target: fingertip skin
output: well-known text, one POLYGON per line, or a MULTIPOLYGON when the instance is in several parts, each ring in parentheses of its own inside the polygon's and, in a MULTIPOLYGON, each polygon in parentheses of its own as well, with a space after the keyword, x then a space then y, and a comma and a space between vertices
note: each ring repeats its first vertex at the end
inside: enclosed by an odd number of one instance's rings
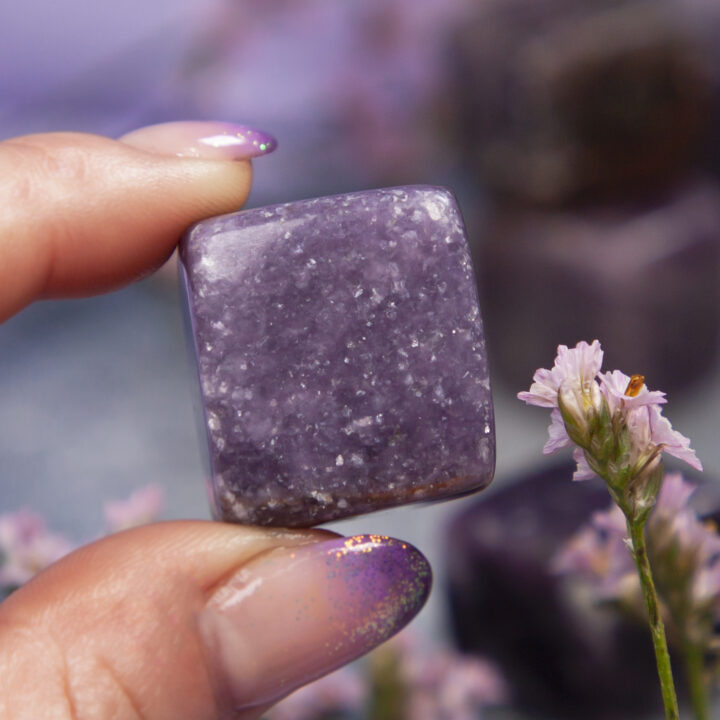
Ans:
POLYGON ((159 155, 99 136, 71 133, 54 133, 19 137, 0 143, 0 320, 8 317, 36 298, 81 296, 113 290, 152 271, 168 258, 186 227, 201 219, 239 209, 249 194, 252 173, 249 160, 224 161, 159 155))
POLYGON ((117 720, 166 720, 183 718, 218 720, 218 705, 196 619, 214 590, 241 566, 266 552, 325 541, 334 535, 323 531, 268 530, 200 521, 177 521, 150 525, 118 533, 81 548, 55 563, 0 604, 0 720, 34 720, 38 718, 113 718, 117 720))
POLYGON ((46 718, 114 718, 118 720, 170 720, 174 718, 256 720, 264 709, 297 688, 368 652, 405 626, 421 609, 431 589, 432 573, 425 556, 406 542, 384 536, 364 535, 344 538, 325 531, 251 527, 199 521, 176 521, 146 526, 118 533, 76 550, 40 574, 0 604, 0 720, 46 718))

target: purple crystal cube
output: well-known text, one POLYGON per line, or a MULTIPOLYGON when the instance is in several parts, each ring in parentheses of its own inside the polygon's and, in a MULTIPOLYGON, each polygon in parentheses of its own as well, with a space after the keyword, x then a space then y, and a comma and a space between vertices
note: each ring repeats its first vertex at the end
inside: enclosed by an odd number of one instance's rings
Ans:
POLYGON ((451 192, 437 187, 409 186, 320 198, 249 210, 203 221, 191 228, 181 242, 180 257, 199 372, 214 512, 219 519, 263 525, 307 526, 414 501, 452 497, 487 486, 494 472, 494 421, 484 340, 473 273, 461 215, 451 192))

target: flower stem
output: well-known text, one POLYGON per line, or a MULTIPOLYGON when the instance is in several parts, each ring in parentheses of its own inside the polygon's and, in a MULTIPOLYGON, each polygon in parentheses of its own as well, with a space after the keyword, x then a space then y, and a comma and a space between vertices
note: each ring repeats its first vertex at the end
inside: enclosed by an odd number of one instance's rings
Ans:
POLYGON ((702 647, 687 638, 684 644, 687 679, 690 692, 691 703, 695 720, 710 720, 709 700, 704 670, 704 651, 702 647))
POLYGON ((646 603, 648 616, 654 648, 658 675, 660 682, 665 712, 666 720, 679 720, 679 713, 664 625, 648 559, 645 538, 645 523, 627 517, 627 524, 628 530, 632 544, 634 558, 646 603))

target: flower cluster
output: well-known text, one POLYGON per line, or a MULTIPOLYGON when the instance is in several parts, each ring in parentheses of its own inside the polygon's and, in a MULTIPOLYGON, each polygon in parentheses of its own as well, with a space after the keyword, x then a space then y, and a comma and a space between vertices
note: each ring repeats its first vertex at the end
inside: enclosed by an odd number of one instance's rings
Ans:
MULTIPOLYGON (((36 574, 73 550, 75 545, 62 535, 50 532, 43 517, 27 510, 0 515, 0 600, 28 581, 36 574)), ((135 491, 128 499, 108 502, 105 506, 105 521, 108 532, 114 532, 150 522, 161 512, 164 501, 162 489, 154 484, 135 491)))
MULTIPOLYGON (((720 622, 720 536, 712 524, 703 522, 687 503, 696 487, 684 480, 681 474, 675 472, 664 477, 656 506, 647 523, 647 537, 648 551, 659 595, 674 630, 672 637, 689 640, 708 651, 713 644, 716 623, 720 622)), ((642 601, 634 563, 628 547, 627 531, 623 515, 615 505, 607 511, 595 513, 588 524, 579 530, 553 559, 553 570, 577 579, 587 584, 598 602, 615 601, 628 610, 635 611, 642 601)))
POLYGON ((485 707, 503 703, 507 698, 507 689, 499 673, 489 662, 445 649, 425 645, 418 637, 406 631, 374 651, 365 662, 340 670, 298 690, 267 713, 264 720, 385 720, 479 720, 485 707))
POLYGON ((411 691, 406 716, 415 720, 477 720, 481 715, 482 709, 488 706, 502 704, 507 698, 507 690, 499 674, 491 664, 481 659, 442 650, 423 656, 415 656, 407 660, 406 678, 411 691))
POLYGON ((0 516, 0 598, 30 580, 35 574, 71 551, 74 546, 62 536, 50 533, 43 518, 38 514, 25 510, 0 516))
MULTIPOLYGON (((699 547, 705 547, 694 525, 679 511, 684 494, 671 482, 666 489, 664 501, 670 511, 657 513, 658 533, 655 550, 658 556, 652 564, 646 534, 648 519, 657 502, 663 481, 662 453, 667 452, 701 471, 702 465, 691 448, 689 439, 677 432, 663 416, 660 406, 666 402, 664 393, 647 389, 642 375, 629 376, 618 370, 601 374, 603 351, 596 339, 590 344, 580 341, 573 350, 561 344, 552 369, 540 369, 535 373, 530 391, 518 393, 518 398, 529 404, 552 409, 549 437, 543 452, 550 453, 573 444, 577 468, 573 479, 580 480, 598 476, 603 479, 618 512, 594 516, 592 527, 578 538, 573 554, 565 557, 564 562, 604 575, 603 592, 610 595, 625 583, 627 554, 622 549, 626 542, 636 570, 650 628, 666 720, 679 720, 679 710, 663 617, 661 598, 655 585, 652 566, 659 565, 665 603, 682 632, 693 706, 698 720, 707 720, 708 695, 703 666, 703 648, 688 637, 687 619, 695 616, 689 585, 678 580, 678 574, 694 572, 690 559, 698 557, 699 547), (664 547, 668 532, 684 528, 686 541, 700 543, 687 553, 674 540, 664 547), (623 520, 628 537, 622 530, 623 520), (664 567, 671 568, 665 576, 664 567)), ((695 569, 709 587, 713 584, 698 565, 695 569)))
POLYGON ((529 391, 519 393, 518 398, 531 405, 552 409, 548 440, 543 450, 546 455, 573 444, 577 468, 573 480, 584 480, 598 475, 605 480, 613 498, 627 516, 636 517, 648 513, 655 501, 662 476, 661 453, 667 452, 701 471, 702 466, 686 437, 674 430, 659 407, 666 402, 664 392, 648 390, 641 375, 629 376, 618 370, 601 373, 603 354, 599 341, 581 342, 571 349, 563 345, 559 346, 553 369, 539 369, 535 374, 529 391))
POLYGON ((367 699, 367 688, 360 674, 349 668, 342 668, 296 691, 274 707, 264 716, 265 720, 325 720, 325 718, 360 718, 367 699))

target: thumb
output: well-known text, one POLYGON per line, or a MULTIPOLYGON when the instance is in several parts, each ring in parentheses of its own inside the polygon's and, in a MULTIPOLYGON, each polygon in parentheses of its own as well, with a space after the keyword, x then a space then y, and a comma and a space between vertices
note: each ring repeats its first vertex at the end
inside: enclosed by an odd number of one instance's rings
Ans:
POLYGON ((132 720, 258 718, 267 707, 296 688, 360 656, 398 631, 420 610, 430 589, 430 569, 422 555, 406 543, 379 536, 339 537, 323 531, 266 530, 204 522, 174 522, 137 528, 93 543, 64 558, 0 604, 0 716, 22 719, 39 717, 132 720))

